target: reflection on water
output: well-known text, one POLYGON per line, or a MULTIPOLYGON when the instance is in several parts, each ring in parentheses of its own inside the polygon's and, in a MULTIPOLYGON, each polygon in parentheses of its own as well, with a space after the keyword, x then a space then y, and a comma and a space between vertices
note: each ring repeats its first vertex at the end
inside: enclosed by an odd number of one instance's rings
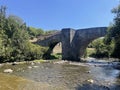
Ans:
MULTIPOLYGON (((71 90, 107 90, 111 89, 112 90, 120 90, 120 78, 118 78, 120 73, 119 70, 114 69, 110 67, 97 67, 93 65, 83 66, 77 64, 76 66, 74 63, 74 65, 67 63, 61 64, 45 63, 41 63, 39 64, 34 64, 39 67, 33 68, 29 68, 27 67, 31 65, 24 64, 22 65, 13 65, 15 66, 9 65, 1 67, 0 71, 2 72, 5 68, 10 68, 14 70, 15 71, 11 74, 18 76, 34 81, 34 86, 32 86, 29 84, 31 87, 34 87, 36 85, 36 88, 40 88, 39 85, 40 83, 44 83, 44 85, 43 84, 40 86, 49 86, 49 85, 55 89, 51 89, 52 90, 56 90, 55 88, 56 88, 60 88, 58 90, 66 90, 66 89, 71 90), (95 81, 93 82, 95 83, 91 84, 86 81, 88 80, 91 79, 95 81), (88 88, 90 89, 85 89, 88 88), (35 84, 36 82, 37 84, 35 84)), ((46 87, 47 88, 43 90, 50 90, 50 89, 51 88, 46 87)), ((40 90, 35 88, 32 90, 40 90)), ((22 81, 23 85, 26 85, 23 83, 22 81)), ((32 89, 28 89, 26 90, 30 90, 32 89)), ((11 75, 10 77, 12 77, 11 75)), ((2 78, 2 75, 1 76, 2 78)))

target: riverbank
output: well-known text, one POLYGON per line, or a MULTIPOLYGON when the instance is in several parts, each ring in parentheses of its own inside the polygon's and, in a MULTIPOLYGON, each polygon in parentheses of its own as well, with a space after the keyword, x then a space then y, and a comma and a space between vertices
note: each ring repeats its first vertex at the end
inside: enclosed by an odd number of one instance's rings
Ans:
POLYGON ((75 65, 87 66, 91 66, 91 65, 96 67, 99 66, 107 66, 112 67, 118 69, 120 69, 120 62, 117 62, 120 60, 111 58, 109 59, 104 58, 106 59, 97 59, 97 60, 94 58, 89 57, 89 58, 84 59, 83 58, 81 62, 77 62, 64 60, 42 60, 44 59, 29 61, 16 62, 12 62, 8 63, 10 62, 2 63, 1 62, 0 67, 4 65, 13 65, 26 64, 33 65, 43 63, 47 63, 60 64, 64 64, 65 63, 75 65))

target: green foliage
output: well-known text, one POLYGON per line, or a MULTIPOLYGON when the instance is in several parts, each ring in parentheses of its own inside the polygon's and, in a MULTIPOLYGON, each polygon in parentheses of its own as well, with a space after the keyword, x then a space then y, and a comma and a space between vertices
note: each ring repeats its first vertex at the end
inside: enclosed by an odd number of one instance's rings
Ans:
POLYGON ((114 42, 115 46, 114 45, 114 50, 112 54, 112 56, 116 58, 120 58, 120 5, 117 6, 119 7, 114 8, 112 11, 113 14, 114 12, 115 16, 114 21, 112 25, 110 27, 108 31, 108 34, 107 34, 105 42, 109 44, 112 42, 114 42))
MULTIPOLYGON (((10 62, 15 61, 28 60, 41 59, 43 55, 47 50, 48 49, 37 45, 35 45, 29 42, 29 35, 27 29, 28 31, 28 28, 21 18, 20 18, 16 16, 12 16, 14 15, 6 17, 6 7, 3 7, 3 5, 0 9, 0 62, 7 62, 5 61, 10 62)), ((42 29, 40 33, 40 30, 38 30, 36 34, 37 35, 43 32, 42 31, 42 29)))
POLYGON ((11 21, 15 21, 13 22, 19 25, 23 25, 24 23, 24 22, 20 17, 13 15, 9 15, 8 19, 13 20, 11 21))
POLYGON ((93 52, 90 56, 96 57, 97 58, 110 57, 113 51, 114 45, 114 43, 112 43, 108 45, 107 46, 104 42, 104 38, 99 38, 101 39, 94 40, 90 45, 91 47, 95 49, 94 54, 93 52))
POLYGON ((45 31, 40 28, 29 27, 28 26, 27 31, 29 35, 30 39, 36 38, 41 35, 49 35, 57 31, 55 30, 53 30, 45 31))
POLYGON ((62 54, 60 53, 55 53, 57 54, 52 54, 50 57, 50 59, 62 59, 62 54))
POLYGON ((39 29, 32 27, 28 27, 27 29, 29 36, 31 39, 36 37, 40 35, 44 35, 44 31, 43 30, 39 28, 39 29))
POLYGON ((46 52, 48 48, 42 47, 38 45, 31 44, 29 41, 27 45, 26 43, 26 50, 24 51, 29 51, 25 53, 26 57, 26 60, 28 60, 41 59, 42 58, 44 53, 46 52))
POLYGON ((49 30, 45 32, 45 35, 48 35, 53 33, 57 31, 58 30, 49 30))

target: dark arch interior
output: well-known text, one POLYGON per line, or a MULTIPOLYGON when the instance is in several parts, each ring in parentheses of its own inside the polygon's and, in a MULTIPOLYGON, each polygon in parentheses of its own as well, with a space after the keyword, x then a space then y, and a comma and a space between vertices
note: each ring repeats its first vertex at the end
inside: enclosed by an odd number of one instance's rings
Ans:
POLYGON ((61 45, 62 46, 60 42, 55 42, 51 44, 50 44, 49 48, 45 54, 43 56, 44 59, 57 59, 57 57, 56 57, 52 54, 61 55, 61 53, 55 51, 54 49, 57 49, 55 50, 60 49, 61 49, 61 45), (60 44, 60 48, 59 46, 60 44), (58 48, 55 48, 56 47, 58 48))

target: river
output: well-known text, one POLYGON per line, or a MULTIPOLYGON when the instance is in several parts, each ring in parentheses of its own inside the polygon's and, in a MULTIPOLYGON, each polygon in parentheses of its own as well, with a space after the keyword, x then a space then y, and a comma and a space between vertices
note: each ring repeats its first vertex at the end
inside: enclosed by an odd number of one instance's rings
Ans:
POLYGON ((104 61, 103 61, 88 63, 71 62, 67 62, 61 63, 63 61, 58 61, 60 62, 55 62, 35 63, 34 65, 28 64, 10 65, 8 65, 0 66, 0 90, 120 90, 120 70, 115 69, 109 64, 112 64, 104 61), (13 70, 13 73, 3 73, 4 69, 7 69, 10 68, 13 70))

